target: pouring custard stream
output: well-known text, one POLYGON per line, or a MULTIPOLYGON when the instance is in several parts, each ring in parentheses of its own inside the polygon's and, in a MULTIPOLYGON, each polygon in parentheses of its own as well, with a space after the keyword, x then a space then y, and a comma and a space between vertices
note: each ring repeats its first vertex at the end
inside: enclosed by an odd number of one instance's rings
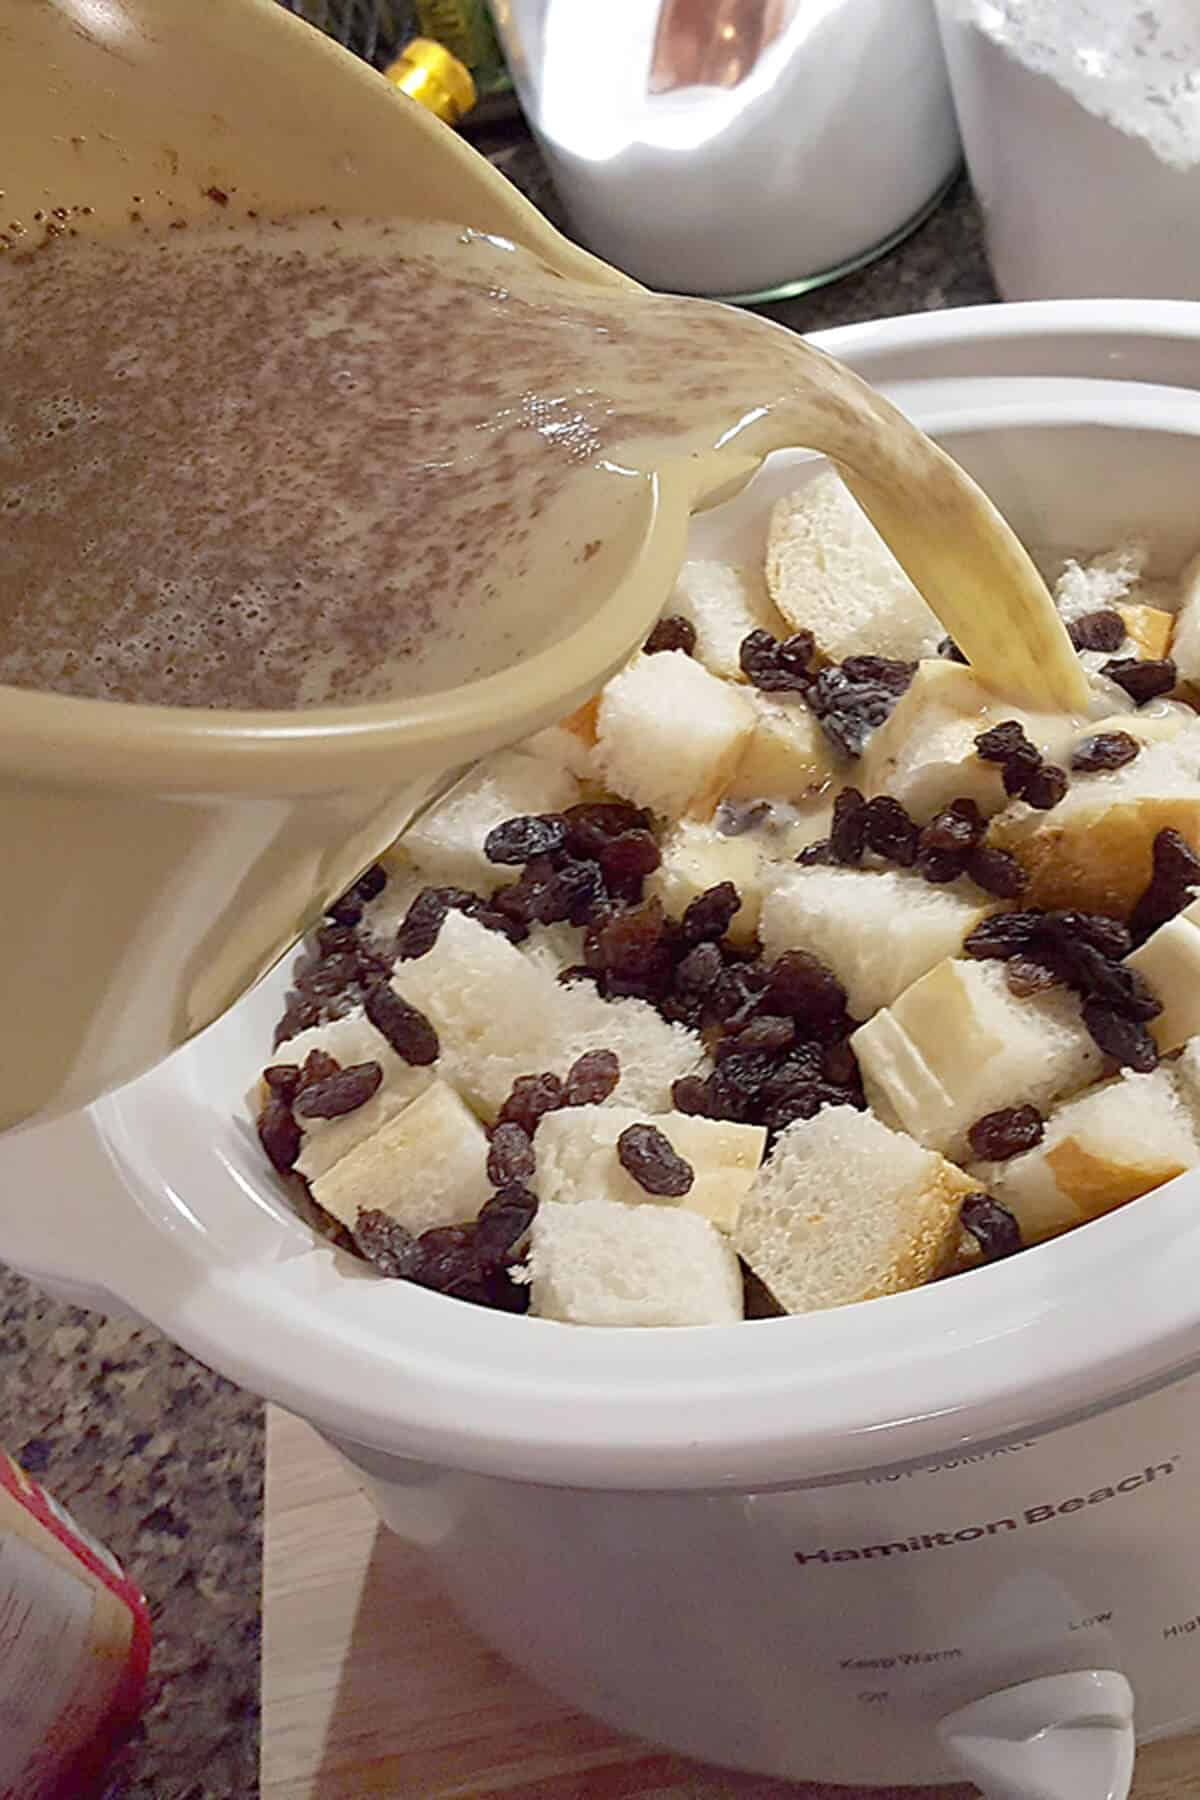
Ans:
POLYGON ((314 220, 53 245, 0 263, 0 683, 111 700, 221 708, 284 709, 425 695, 495 672, 571 631, 579 568, 634 520, 648 473, 698 504, 775 448, 800 445, 825 452, 978 672, 1015 701, 1082 711, 1082 674, 1043 585, 1018 541, 977 488, 918 430, 838 362, 760 320, 710 303, 568 284, 525 250, 460 226, 314 220))

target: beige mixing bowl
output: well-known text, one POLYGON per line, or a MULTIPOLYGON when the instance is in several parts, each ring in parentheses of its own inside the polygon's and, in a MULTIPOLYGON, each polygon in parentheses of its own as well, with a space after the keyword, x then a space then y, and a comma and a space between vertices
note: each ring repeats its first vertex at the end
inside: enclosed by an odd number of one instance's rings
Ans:
MULTIPOLYGON (((398 831, 447 772, 571 709, 620 663, 662 605, 682 556, 692 492, 647 476, 624 532, 581 570, 580 629, 510 671, 422 701, 287 714, 210 713, 79 700, 0 687, 0 841, 4 846, 4 980, 0 1000, 0 1131, 42 1112, 70 1109, 149 1066, 223 1012, 398 831)), ((624 279, 562 238, 479 155, 370 70, 270 0, 1 0, 0 253, 20 254, 58 232, 114 234, 129 229, 131 212, 151 223, 327 209, 344 214, 459 219, 525 243, 572 280, 611 285, 624 279)), ((30 318, 30 355, 51 353, 30 318)))

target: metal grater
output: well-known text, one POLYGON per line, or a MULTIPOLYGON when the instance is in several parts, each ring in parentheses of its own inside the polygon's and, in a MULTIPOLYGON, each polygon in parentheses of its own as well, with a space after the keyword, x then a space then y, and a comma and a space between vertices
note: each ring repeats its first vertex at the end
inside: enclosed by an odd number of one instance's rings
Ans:
POLYGON ((281 0, 289 10, 306 20, 373 65, 380 67, 391 61, 401 46, 415 31, 414 8, 407 0, 281 0))

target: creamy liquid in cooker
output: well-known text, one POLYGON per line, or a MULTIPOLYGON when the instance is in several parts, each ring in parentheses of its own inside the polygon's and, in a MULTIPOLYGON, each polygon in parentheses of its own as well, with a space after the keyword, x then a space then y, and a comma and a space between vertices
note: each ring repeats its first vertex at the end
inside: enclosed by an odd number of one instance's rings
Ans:
MULTIPOLYGON (((840 365, 754 317, 702 302, 568 283, 512 244, 459 227, 324 220, 52 244, 33 256, 0 260, 0 682, 82 696, 220 708, 291 708, 418 695, 501 669, 581 623, 580 569, 636 528, 649 470, 695 497, 773 447, 797 443, 830 453, 918 585, 976 661, 1010 661, 1013 607, 1052 614, 1032 568, 986 502, 941 453, 840 365), (991 624, 987 596, 1006 604, 991 624)), ((1054 656, 1034 642, 1027 659, 1037 681, 1054 656)))

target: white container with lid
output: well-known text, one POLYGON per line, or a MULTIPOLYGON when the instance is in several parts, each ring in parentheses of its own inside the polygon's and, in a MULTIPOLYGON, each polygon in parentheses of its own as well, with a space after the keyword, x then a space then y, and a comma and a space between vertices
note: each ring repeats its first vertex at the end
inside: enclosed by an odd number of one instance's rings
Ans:
POLYGON ((728 298, 765 298, 803 291, 858 266, 889 247, 924 217, 958 166, 960 151, 931 0, 607 0, 599 7, 568 0, 506 0, 493 11, 523 107, 575 230, 589 248, 653 288, 728 298))
POLYGON ((1130 296, 1200 299, 1200 11, 1193 0, 1154 0, 1137 7, 1128 0, 938 0, 939 18, 970 175, 984 210, 988 250, 997 285, 1006 299, 1130 296))

